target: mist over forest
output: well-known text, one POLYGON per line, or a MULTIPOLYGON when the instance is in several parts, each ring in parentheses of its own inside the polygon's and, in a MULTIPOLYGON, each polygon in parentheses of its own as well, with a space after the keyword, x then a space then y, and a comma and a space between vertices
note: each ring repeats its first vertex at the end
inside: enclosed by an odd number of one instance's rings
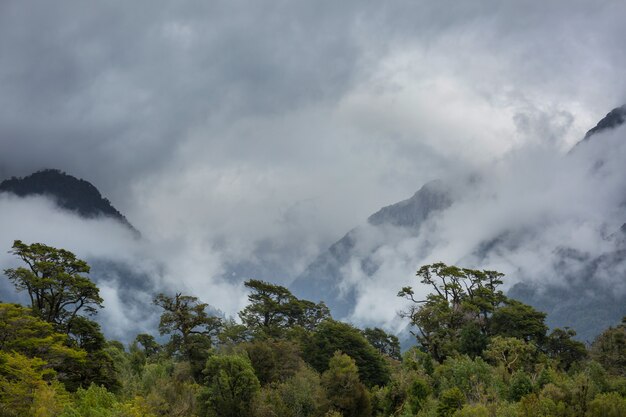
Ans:
POLYGON ((0 334, 0 415, 131 416, 390 416, 581 416, 624 412, 623 336, 626 311, 626 130, 626 4, 618 0, 537 2, 392 0, 327 2, 223 0, 54 2, 7 0, 0 2, 0 334), (238 398, 222 399, 217 392, 234 368, 246 382, 238 398), (346 405, 333 380, 351 381, 346 405), (521 365, 511 365, 501 351, 518 352, 521 365), (183 313, 200 321, 182 324, 173 318, 183 313))

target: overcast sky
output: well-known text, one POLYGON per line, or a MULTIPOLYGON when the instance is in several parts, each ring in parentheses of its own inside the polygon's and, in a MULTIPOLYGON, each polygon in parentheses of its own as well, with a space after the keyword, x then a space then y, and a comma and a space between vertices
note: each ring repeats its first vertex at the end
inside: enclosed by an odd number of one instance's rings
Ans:
MULTIPOLYGON (((94 183, 160 252, 182 252, 176 263, 187 275, 196 261, 206 274, 218 274, 225 263, 258 255, 283 256, 285 275, 299 273, 316 254, 382 206, 407 198, 428 181, 496 164, 517 150, 540 146, 564 153, 611 109, 626 102, 626 1, 384 1, 199 1, 46 1, 0 0, 0 177, 21 176, 42 168, 58 168, 94 183)), ((294 276, 284 276, 276 280, 287 283, 294 276)))

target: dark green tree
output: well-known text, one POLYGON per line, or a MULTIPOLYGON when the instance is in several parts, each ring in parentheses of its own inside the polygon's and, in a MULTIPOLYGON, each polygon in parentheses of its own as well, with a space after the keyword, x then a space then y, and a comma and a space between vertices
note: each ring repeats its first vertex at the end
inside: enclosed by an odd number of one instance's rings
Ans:
POLYGON ((15 240, 11 252, 25 263, 26 267, 6 269, 4 273, 15 286, 18 291, 26 291, 29 297, 32 310, 45 321, 53 323, 58 330, 70 333, 73 321, 81 312, 91 315, 95 314, 98 308, 102 308, 102 301, 97 286, 87 277, 83 275, 89 272, 90 268, 86 262, 77 258, 73 253, 63 249, 59 249, 39 243, 28 245, 19 240, 15 240))
POLYGON ((287 340, 279 339, 258 339, 243 344, 239 346, 244 349, 254 369, 259 382, 264 386, 271 383, 277 383, 284 382, 295 374, 298 370, 304 366, 303 360, 301 359, 299 346, 295 343, 287 340))
POLYGON ((149 358, 159 353, 161 349, 161 345, 157 342, 153 336, 149 334, 142 333, 137 335, 134 342, 142 347, 143 352, 146 358, 149 358))
POLYGON ((72 344, 87 352, 86 362, 78 366, 68 367, 67 370, 71 370, 72 377, 67 385, 69 389, 74 390, 80 387, 86 388, 92 383, 98 386, 103 386, 112 391, 118 391, 121 387, 118 373, 113 360, 107 350, 107 342, 102 332, 99 324, 82 316, 77 316, 73 321, 71 337, 72 344))
POLYGON ((316 304, 307 300, 299 300, 285 287, 258 280, 247 280, 244 285, 252 291, 248 297, 250 303, 239 314, 244 325, 256 334, 275 338, 284 336, 286 329, 296 326, 300 326, 308 330, 312 330, 324 320, 330 317, 330 312, 324 303, 316 304))
POLYGON ((576 336, 576 332, 572 329, 566 328, 564 329, 556 328, 549 334, 544 343, 544 350, 546 354, 557 362, 558 367, 566 371, 570 369, 572 365, 586 358, 587 356, 587 350, 584 344, 572 338, 576 336))
POLYGON ((540 345, 544 342, 548 328, 545 323, 546 314, 538 311, 532 307, 516 300, 507 299, 504 305, 496 309, 490 321, 489 331, 491 335, 495 336, 512 337, 540 345))
POLYGON ((382 354, 397 360, 401 360, 401 354, 399 341, 396 335, 386 333, 383 329, 377 328, 366 328, 363 332, 366 339, 382 354))
POLYGON ((191 363, 194 374, 198 377, 206 361, 209 350, 222 327, 223 322, 221 318, 211 315, 207 312, 208 304, 200 302, 198 298, 177 293, 172 297, 162 294, 157 295, 154 300, 154 304, 160 306, 164 311, 160 317, 159 330, 161 335, 171 334, 170 350, 191 363))
POLYGON ((626 317, 624 317, 620 325, 607 329, 595 339, 591 347, 591 354, 592 358, 601 364, 606 370, 615 375, 626 377, 626 317))
POLYGON ((460 410, 465 402, 465 398, 462 392, 459 388, 454 387, 445 391, 440 395, 439 402, 437 408, 437 417, 450 417, 458 410, 460 410))
POLYGON ((253 415, 252 404, 260 388, 259 382, 254 373, 253 367, 247 357, 238 355, 214 355, 209 358, 204 373, 206 377, 206 387, 200 397, 202 411, 201 416, 220 417, 247 417, 253 415))
POLYGON ((358 368, 353 359, 347 355, 336 351, 329 361, 328 368, 322 375, 322 385, 326 390, 331 409, 338 411, 345 417, 371 417, 371 403, 369 395, 364 385, 360 382, 358 368))
MULTIPOLYGON (((407 317, 417 329, 415 335, 419 343, 438 361, 442 360, 460 350, 459 341, 463 341, 461 331, 471 324, 467 331, 479 329, 482 334, 486 334, 489 320, 497 308, 506 298, 498 288, 502 283, 502 274, 495 271, 483 271, 459 268, 441 263, 422 266, 415 275, 420 279, 420 283, 429 287, 434 291, 422 300, 415 298, 415 293, 411 286, 402 288, 398 295, 413 302, 409 309, 401 313, 402 317, 407 317)), ((465 344, 464 349, 471 353, 481 347, 465 344)))
POLYGON ((522 371, 518 371, 513 374, 508 388, 508 394, 509 400, 513 402, 517 402, 521 400, 521 398, 533 391, 533 385, 529 377, 526 373, 522 371))
POLYGON ((503 274, 495 271, 465 269, 440 263, 422 266, 416 274, 422 284, 429 286, 433 291, 422 300, 416 298, 412 287, 403 287, 397 295, 412 301, 410 308, 400 314, 409 319, 417 329, 415 335, 420 345, 426 350, 439 362, 460 352, 474 357, 481 354, 487 345, 491 336, 515 337, 537 344, 544 342, 547 327, 544 322, 546 314, 536 311, 531 307, 515 300, 508 299, 498 288, 502 283, 503 274))
POLYGON ((354 359, 358 368, 361 381, 369 387, 377 385, 382 386, 388 382, 390 375, 388 364, 383 357, 367 340, 359 330, 348 324, 332 320, 327 320, 318 326, 315 332, 307 338, 304 344, 304 359, 315 369, 321 373, 328 369, 328 362, 338 350, 354 359))

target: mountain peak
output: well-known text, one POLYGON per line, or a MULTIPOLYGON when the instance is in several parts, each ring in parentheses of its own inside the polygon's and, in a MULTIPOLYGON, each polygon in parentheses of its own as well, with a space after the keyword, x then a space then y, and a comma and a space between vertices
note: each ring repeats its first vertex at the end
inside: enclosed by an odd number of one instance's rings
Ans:
POLYGON ((389 224, 398 227, 405 227, 418 228, 430 213, 435 210, 442 210, 450 206, 452 202, 449 192, 442 181, 438 180, 434 180, 427 183, 423 186, 410 198, 382 208, 368 218, 368 223, 375 226, 385 224, 389 224))
POLYGON ((137 231, 119 211, 113 207, 109 200, 103 197, 97 188, 89 182, 75 177, 57 169, 44 169, 22 178, 13 177, 0 183, 0 192, 9 192, 21 197, 37 195, 43 195, 52 197, 60 208, 75 212, 83 218, 93 218, 102 216, 114 218, 127 226, 136 233, 137 231))
POLYGON ((613 129, 623 124, 626 120, 626 104, 612 110, 602 119, 598 122, 596 126, 589 130, 584 137, 583 141, 587 140, 593 135, 609 129, 613 129))

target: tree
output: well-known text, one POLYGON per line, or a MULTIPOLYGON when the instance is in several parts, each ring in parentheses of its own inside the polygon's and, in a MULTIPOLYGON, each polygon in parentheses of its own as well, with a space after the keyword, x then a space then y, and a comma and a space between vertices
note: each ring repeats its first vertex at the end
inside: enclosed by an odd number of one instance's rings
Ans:
POLYGON ((450 417, 458 410, 460 410, 465 402, 465 398, 463 394, 459 388, 454 387, 445 391, 441 394, 437 408, 437 417, 450 417))
POLYGON ((382 354, 397 360, 401 360, 401 356, 399 340, 395 335, 386 333, 383 329, 377 328, 366 328, 363 332, 366 339, 382 354))
POLYGON ((411 286, 402 288, 398 295, 412 301, 409 309, 401 313, 401 316, 408 318, 417 329, 416 336, 420 345, 425 349, 439 362, 458 353, 465 353, 474 357, 480 355, 488 343, 490 337, 499 336, 516 338, 539 345, 544 342, 547 328, 544 322, 546 315, 523 303, 506 297, 498 288, 502 283, 503 274, 496 271, 466 269, 439 263, 421 266, 416 274, 422 284, 429 286, 433 291, 422 300, 415 298, 415 293, 411 286))
POLYGON ((600 394, 594 398, 589 405, 589 417, 622 417, 626 415, 626 398, 621 397, 618 393, 612 392, 613 393, 600 394))
POLYGON ((592 358, 599 362, 603 367, 613 374, 626 377, 626 317, 624 317, 621 324, 615 327, 611 327, 598 336, 593 343, 591 347, 591 354, 592 358))
POLYGON ((508 299, 503 306, 496 309, 490 322, 490 334, 506 337, 512 337, 540 345, 544 342, 548 328, 545 324, 545 320, 546 314, 538 311, 532 307, 516 300, 508 299))
POLYGON ((257 339, 240 345, 245 351, 254 369, 259 382, 264 386, 271 383, 276 383, 283 382, 296 373, 304 364, 300 354, 299 346, 293 342, 285 340, 263 339, 257 339))
POLYGON ((141 345, 144 354, 147 359, 159 353, 161 347, 152 335, 143 333, 137 335, 135 339, 134 343, 141 345))
POLYGON ((164 311, 160 317, 159 330, 161 335, 170 334, 171 338, 170 346, 173 351, 181 354, 184 359, 190 361, 194 370, 194 374, 199 375, 206 360, 208 351, 212 344, 212 339, 217 336, 222 326, 222 319, 207 313, 208 304, 200 302, 198 298, 177 293, 173 298, 161 293, 154 298, 154 304, 160 306, 164 311))
POLYGON ((330 360, 328 366, 328 370, 323 373, 322 378, 322 384, 326 390, 331 409, 338 411, 345 417, 367 417, 371 416, 371 405, 369 395, 364 385, 360 382, 359 377, 358 369, 354 360, 347 355, 337 351, 330 360))
POLYGON ((383 386, 388 382, 390 375, 389 368, 384 358, 367 340, 359 330, 348 324, 331 320, 327 320, 318 326, 317 330, 305 341, 304 352, 304 359, 316 370, 321 373, 328 369, 329 361, 336 351, 341 351, 354 359, 358 368, 361 381, 369 388, 376 385, 383 386))
POLYGON ((531 344, 527 343, 520 339, 509 337, 495 336, 492 340, 485 352, 485 356, 497 364, 501 364, 511 374, 516 370, 523 368, 530 358, 535 352, 536 348, 531 344))
POLYGON ((587 357, 587 350, 584 344, 573 339, 576 333, 573 329, 565 328, 566 329, 555 328, 547 338, 544 344, 544 348, 549 357, 553 358, 557 363, 560 368, 566 371, 575 363, 580 361, 587 357))
POLYGON ((89 272, 90 268, 86 262, 77 258, 73 253, 63 249, 59 249, 39 243, 28 245, 16 239, 10 252, 20 258, 28 266, 8 269, 3 272, 15 286, 18 291, 26 291, 30 299, 32 310, 44 320, 54 324, 57 329, 67 333, 71 332, 73 321, 82 310, 90 316, 94 314, 102 307, 102 301, 97 286, 87 277, 83 275, 89 272))
POLYGON ((237 355, 214 355, 208 359, 205 371, 207 387, 201 395, 202 416, 221 417, 246 417, 252 415, 252 403, 260 388, 260 384, 249 361, 246 357, 237 355))
MULTIPOLYGON (((429 286, 434 291, 422 300, 416 299, 414 290, 411 286, 402 288, 398 295, 409 300, 413 303, 407 311, 402 312, 401 316, 408 318, 417 329, 415 335, 419 342, 436 360, 441 361, 459 350, 459 340, 464 341, 461 332, 465 326, 468 332, 478 329, 482 334, 486 334, 490 318, 506 298, 498 288, 502 283, 502 274, 495 271, 483 271, 459 268, 441 263, 422 266, 416 274, 422 284, 429 286)), ((465 343, 469 354, 481 346, 471 346, 465 343)))
MULTIPOLYGON (((10 417, 31 416, 30 412, 35 405, 38 394, 50 387, 54 390, 53 394, 62 394, 63 388, 58 383, 48 386, 48 381, 54 376, 54 372, 47 366, 46 362, 38 358, 29 358, 19 353, 0 351, 0 415, 10 417)), ((52 401, 54 406, 57 401, 52 401)))
POLYGON ((248 298, 250 302, 239 314, 243 324, 255 333, 274 338, 284 336, 284 330, 293 326, 300 326, 308 330, 312 330, 324 320, 330 317, 329 309, 322 303, 316 304, 310 301, 298 299, 285 287, 258 280, 247 280, 244 285, 252 291, 248 298))
POLYGON ((524 371, 518 371, 513 374, 509 386, 508 393, 509 401, 516 402, 520 401, 523 396, 530 394, 533 390, 533 386, 531 381, 529 377, 524 371))

